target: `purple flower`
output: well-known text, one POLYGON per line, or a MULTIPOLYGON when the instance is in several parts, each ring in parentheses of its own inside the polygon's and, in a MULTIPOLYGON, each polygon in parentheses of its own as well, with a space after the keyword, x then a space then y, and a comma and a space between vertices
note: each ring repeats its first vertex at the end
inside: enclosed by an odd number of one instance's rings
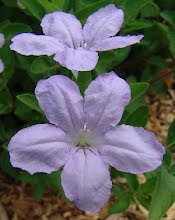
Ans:
MULTIPOLYGON (((4 36, 1 32, 0 35, 0 47, 1 49, 5 41, 4 36)), ((4 64, 0 58, 0 73, 2 73, 4 69, 4 64)))
POLYGON ((139 127, 134 127, 127 125, 120 125, 116 127, 122 116, 124 109, 130 100, 131 94, 129 85, 124 80, 117 76, 113 71, 98 77, 86 88, 84 99, 81 95, 75 82, 67 77, 60 75, 56 75, 52 76, 46 80, 40 80, 36 86, 35 93, 40 106, 51 124, 39 124, 23 129, 13 136, 9 144, 10 161, 13 166, 27 171, 31 174, 39 172, 51 173, 64 166, 61 176, 63 189, 68 199, 74 202, 77 207, 83 210, 94 212, 98 211, 110 197, 112 183, 110 179, 109 164, 118 170, 135 174, 152 171, 161 165, 165 150, 163 146, 159 144, 154 134, 139 127))
POLYGON ((119 31, 121 27, 124 20, 124 15, 122 10, 116 8, 114 4, 110 4, 100 9, 88 17, 87 21, 83 28, 80 22, 74 15, 62 12, 56 12, 49 14, 45 15, 41 22, 41 26, 45 35, 37 35, 30 33, 26 33, 20 34, 12 38, 12 43, 10 47, 13 50, 23 55, 46 55, 50 56, 55 54, 54 59, 58 62, 63 66, 71 70, 76 76, 76 71, 89 71, 95 68, 98 61, 98 53, 95 51, 105 51, 119 48, 123 48, 136 43, 139 43, 143 36, 144 35, 128 36, 115 36, 119 31))

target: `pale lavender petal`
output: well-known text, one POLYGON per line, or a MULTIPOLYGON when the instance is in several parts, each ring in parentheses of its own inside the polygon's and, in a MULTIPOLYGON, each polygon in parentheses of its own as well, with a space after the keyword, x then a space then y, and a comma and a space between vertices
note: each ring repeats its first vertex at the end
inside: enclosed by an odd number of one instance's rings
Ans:
POLYGON ((86 116, 87 123, 87 127, 92 131, 93 130, 101 132, 105 132, 113 127, 117 125, 121 118, 125 107, 130 101, 131 94, 129 85, 122 79, 113 72, 109 72, 111 73, 104 74, 96 78, 89 86, 85 92, 85 99, 84 108, 86 116))
POLYGON ((27 171, 32 174, 39 172, 50 173, 57 170, 64 165, 67 160, 69 152, 71 146, 68 142, 69 139, 63 130, 53 125, 45 124, 39 124, 21 130, 12 137, 9 144, 8 148, 10 156, 10 161, 13 167, 17 167, 27 171))
POLYGON ((0 73, 2 73, 4 69, 4 64, 2 60, 0 58, 0 73))
POLYGON ((93 46, 91 49, 93 51, 105 51, 119 48, 123 48, 140 42, 140 40, 145 36, 141 35, 135 35, 137 36, 132 35, 134 36, 121 36, 113 37, 97 42, 93 46))
POLYGON ((1 32, 0 34, 0 48, 4 45, 5 39, 3 34, 1 32))
POLYGON ((121 27, 124 19, 124 15, 122 10, 121 9, 117 9, 114 4, 110 4, 100 9, 88 17, 86 24, 84 25, 83 32, 84 39, 86 44, 87 44, 87 48, 89 48, 93 46, 96 42, 106 39, 117 34, 121 27))
POLYGON ((44 80, 40 80, 37 85, 35 91, 36 96, 38 100, 40 106, 45 113, 50 123, 57 125, 65 131, 71 133, 77 132, 78 131, 84 127, 84 119, 83 102, 83 98, 80 93, 79 89, 75 82, 68 78, 68 77, 60 75, 55 75, 48 78, 50 79, 44 80))
POLYGON ((111 191, 112 185, 110 179, 110 175, 107 164, 103 162, 99 155, 96 155, 92 152, 88 150, 79 149, 76 153, 72 155, 72 156, 65 165, 61 176, 62 180, 62 185, 66 196, 69 200, 73 201, 78 208, 86 211, 95 212, 99 211, 109 198, 111 191))
POLYGON ((82 42, 83 41, 82 32, 82 27, 80 22, 74 15, 62 12, 56 12, 49 14, 45 15, 43 19, 42 20, 41 25, 43 29, 43 33, 49 36, 51 36, 63 43, 72 48, 78 48, 82 42))
POLYGON ((136 174, 142 173, 149 172, 154 170, 162 164, 163 156, 165 154, 165 150, 163 146, 158 142, 154 134, 148 131, 143 128, 138 127, 134 127, 127 125, 121 125, 111 130, 105 134, 104 139, 104 143, 99 148, 100 154, 103 160, 108 163, 115 168, 120 171, 136 174))
POLYGON ((24 34, 20 34, 12 38, 12 42, 13 42, 10 46, 11 50, 13 50, 23 55, 30 56, 28 55, 33 55, 37 56, 42 55, 46 55, 50 56, 54 54, 58 51, 64 51, 65 48, 63 44, 62 44, 57 40, 52 37, 47 36, 43 35, 37 35, 30 33, 22 33, 24 34))
POLYGON ((98 61, 98 54, 97 52, 85 50, 81 48, 76 49, 69 48, 67 47, 64 52, 57 52, 54 58, 54 60, 58 62, 63 66, 71 70, 82 71, 89 71, 95 68, 96 65, 98 61))

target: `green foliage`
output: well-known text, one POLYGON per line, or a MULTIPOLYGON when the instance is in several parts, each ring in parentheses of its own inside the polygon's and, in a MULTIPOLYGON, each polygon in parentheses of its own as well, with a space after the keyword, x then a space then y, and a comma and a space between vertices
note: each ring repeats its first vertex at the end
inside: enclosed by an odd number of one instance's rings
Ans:
POLYGON ((130 125, 138 127, 144 127, 146 124, 148 120, 148 116, 149 110, 147 106, 140 106, 142 107, 138 107, 133 113, 129 114, 131 115, 127 118, 126 123, 128 125, 130 125))
POLYGON ((165 144, 167 147, 171 147, 175 145, 175 120, 174 120, 168 130, 168 136, 166 140, 165 144))
POLYGON ((18 95, 17 98, 26 105, 32 109, 37 111, 41 113, 42 115, 43 113, 38 104, 38 102, 35 96, 31 94, 21 94, 23 95, 18 95))
POLYGON ((112 3, 112 0, 101 0, 99 1, 98 1, 90 5, 89 5, 78 11, 77 11, 75 15, 80 19, 80 21, 84 23, 89 15, 94 12, 101 7, 106 6, 108 4, 112 3))
POLYGON ((25 10, 26 8, 31 14, 32 15, 38 19, 39 20, 41 20, 45 13, 45 11, 41 4, 36 0, 20 0, 20 2, 25 6, 25 10))
POLYGON ((160 220, 166 213, 166 212, 171 205, 172 205, 175 200, 175 177, 170 175, 164 167, 162 166, 160 170, 160 174, 158 176, 156 184, 155 189, 150 207, 149 218, 149 220, 160 220))

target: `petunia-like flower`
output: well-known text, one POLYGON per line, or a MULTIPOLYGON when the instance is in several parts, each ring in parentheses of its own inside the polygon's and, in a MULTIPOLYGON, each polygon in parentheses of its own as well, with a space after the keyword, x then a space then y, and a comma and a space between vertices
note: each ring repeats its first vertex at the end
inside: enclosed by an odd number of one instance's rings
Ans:
MULTIPOLYGON (((0 47, 1 49, 5 41, 4 36, 1 32, 0 35, 0 47)), ((0 58, 0 73, 2 73, 4 69, 4 64, 0 58)))
POLYGON ((110 179, 109 166, 110 165, 120 171, 136 174, 152 171, 161 165, 165 150, 163 146, 159 144, 154 134, 142 128, 125 125, 120 125, 116 127, 122 116, 125 107, 130 101, 131 94, 129 85, 122 79, 112 72, 97 77, 86 89, 84 99, 81 95, 76 83, 67 77, 60 75, 55 75, 45 80, 40 80, 37 85, 35 91, 36 96, 41 107, 50 123, 46 124, 38 124, 21 130, 12 137, 8 147, 12 166, 20 168, 27 171, 31 174, 39 172, 50 173, 64 166, 61 176, 63 189, 67 198, 75 203, 77 207, 83 210, 94 212, 98 211, 110 197, 112 183, 110 179))
POLYGON ((114 49, 119 48, 123 48, 136 43, 139 43, 143 36, 144 35, 128 36, 115 36, 119 31, 121 27, 124 20, 124 12, 120 9, 116 8, 114 4, 110 4, 100 9, 94 13, 89 16, 83 28, 80 22, 74 15, 62 12, 56 12, 49 14, 45 15, 42 20, 41 25, 44 35, 37 35, 30 33, 26 33, 20 34, 12 38, 12 43, 10 47, 13 50, 23 55, 33 55, 37 56, 42 55, 49 55, 47 56, 55 55, 53 58, 63 66, 71 70, 74 74, 78 73, 75 71, 89 71, 95 68, 98 61, 98 53, 95 51, 105 51, 114 49))

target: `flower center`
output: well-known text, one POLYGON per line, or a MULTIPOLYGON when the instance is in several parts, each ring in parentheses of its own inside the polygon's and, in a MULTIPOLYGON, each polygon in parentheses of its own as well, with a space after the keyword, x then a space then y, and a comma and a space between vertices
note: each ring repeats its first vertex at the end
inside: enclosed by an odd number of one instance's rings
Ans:
POLYGON ((89 138, 90 133, 91 132, 85 129, 84 129, 80 131, 78 138, 78 142, 77 146, 79 147, 83 147, 82 148, 86 146, 91 146, 89 144, 89 140, 90 136, 89 138))
POLYGON ((80 131, 79 137, 79 141, 78 145, 81 147, 87 146, 88 144, 88 134, 86 130, 81 130, 83 131, 80 131))

